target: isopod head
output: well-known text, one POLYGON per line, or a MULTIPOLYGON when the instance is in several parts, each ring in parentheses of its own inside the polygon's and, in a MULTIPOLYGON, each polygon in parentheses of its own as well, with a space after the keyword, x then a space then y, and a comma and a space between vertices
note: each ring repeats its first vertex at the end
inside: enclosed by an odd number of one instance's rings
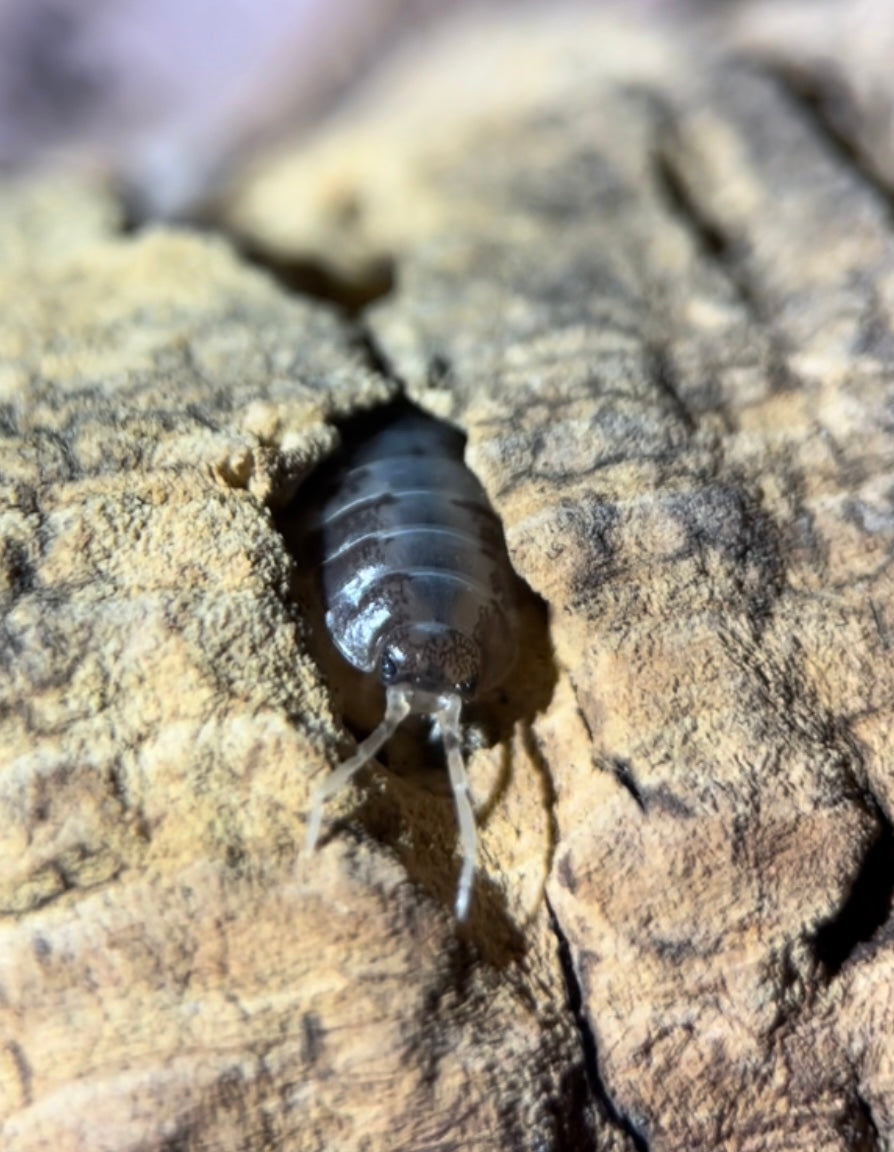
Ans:
POLYGON ((460 632, 438 623, 417 623, 392 629, 378 659, 378 675, 384 686, 401 685, 410 692, 430 695, 455 694, 465 701, 475 697, 480 680, 481 668, 481 654, 474 640, 460 632))

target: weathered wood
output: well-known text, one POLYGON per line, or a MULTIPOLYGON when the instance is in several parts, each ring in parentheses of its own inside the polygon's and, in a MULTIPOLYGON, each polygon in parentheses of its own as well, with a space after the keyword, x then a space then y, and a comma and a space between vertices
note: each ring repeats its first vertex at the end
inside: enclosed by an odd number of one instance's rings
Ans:
POLYGON ((99 194, 4 190, 0 211, 3 428, 2 867, 0 1094, 5 1144, 15 1148, 454 1148, 846 1149, 886 1147, 894 1133, 891 895, 894 884, 894 617, 891 402, 893 229, 883 189, 850 163, 778 67, 733 57, 694 25, 622 26, 602 15, 533 12, 512 25, 477 13, 390 68, 311 144, 264 167, 229 206, 228 225, 256 248, 318 260, 355 288, 377 257, 394 258, 396 288, 360 318, 378 355, 361 360, 352 328, 242 267, 221 243, 163 231, 121 238, 99 194), (468 431, 468 456, 503 519, 513 563, 548 607, 548 633, 532 607, 529 646, 495 722, 501 740, 469 757, 481 818, 482 858, 471 924, 458 935, 449 915, 457 867, 450 801, 379 772, 342 801, 343 822, 312 861, 297 860, 311 784, 343 747, 328 704, 351 689, 321 680, 290 591, 290 561, 272 515, 334 439, 326 421, 391 393, 374 361, 390 365, 413 399, 468 431))

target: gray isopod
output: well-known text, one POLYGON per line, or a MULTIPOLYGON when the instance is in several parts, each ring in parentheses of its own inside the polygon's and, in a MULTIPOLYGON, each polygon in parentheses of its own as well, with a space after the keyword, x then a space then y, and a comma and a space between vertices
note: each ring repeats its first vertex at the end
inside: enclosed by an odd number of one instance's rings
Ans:
POLYGON ((337 650, 354 668, 377 677, 386 688, 385 716, 379 725, 325 781, 315 793, 307 830, 307 851, 312 853, 320 832, 324 805, 374 756, 409 714, 427 714, 434 720, 442 738, 457 815, 463 859, 456 901, 457 918, 464 919, 468 910, 477 846, 477 832, 461 750, 462 704, 485 695, 507 676, 516 655, 516 579, 507 558, 501 525, 490 508, 481 485, 463 462, 463 436, 408 405, 345 453, 314 493, 307 526, 317 554, 326 627, 337 650))

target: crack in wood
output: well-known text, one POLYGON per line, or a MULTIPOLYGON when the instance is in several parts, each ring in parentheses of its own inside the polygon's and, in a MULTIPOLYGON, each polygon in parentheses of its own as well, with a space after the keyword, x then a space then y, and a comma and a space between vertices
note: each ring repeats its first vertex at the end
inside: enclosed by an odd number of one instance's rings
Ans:
POLYGON ((777 90, 796 108, 809 123, 814 132, 829 148, 838 162, 853 173, 863 185, 882 200, 890 214, 894 217, 894 191, 858 142, 847 130, 858 114, 846 86, 836 82, 832 74, 816 75, 792 63, 765 63, 759 66, 758 75, 776 86, 777 90))
POLYGON ((890 917, 894 895, 894 827, 878 805, 870 800, 878 826, 878 832, 863 858, 844 901, 835 914, 821 925, 814 937, 814 954, 829 981, 835 978, 860 945, 871 940, 890 917))
POLYGON ((613 1127, 627 1137, 634 1152, 649 1152, 650 1147, 645 1134, 639 1126, 614 1103, 600 1071, 595 1034, 587 1015, 583 999, 583 993, 571 952, 570 943, 559 922, 558 917, 548 897, 546 903, 550 926, 556 939, 559 962, 565 982, 567 1008, 572 1016, 580 1039, 583 1062, 590 1094, 603 1122, 613 1127))

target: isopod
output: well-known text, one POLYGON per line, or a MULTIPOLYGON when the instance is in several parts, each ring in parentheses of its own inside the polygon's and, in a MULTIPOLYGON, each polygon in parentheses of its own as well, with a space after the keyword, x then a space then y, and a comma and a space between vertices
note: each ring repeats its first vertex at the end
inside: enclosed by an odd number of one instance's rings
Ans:
POLYGON ((463 461, 464 438, 459 432, 406 405, 345 451, 315 492, 305 528, 314 540, 307 553, 316 552, 325 625, 336 649, 354 668, 377 678, 385 687, 385 714, 380 724, 316 790, 307 827, 307 852, 312 853, 320 832, 324 805, 376 754, 409 714, 429 715, 443 743, 456 812, 463 860, 455 905, 458 920, 467 916, 477 849, 477 831, 462 754, 462 704, 482 698, 505 679, 514 661, 517 644, 517 579, 509 563, 502 530, 480 484, 463 461))

